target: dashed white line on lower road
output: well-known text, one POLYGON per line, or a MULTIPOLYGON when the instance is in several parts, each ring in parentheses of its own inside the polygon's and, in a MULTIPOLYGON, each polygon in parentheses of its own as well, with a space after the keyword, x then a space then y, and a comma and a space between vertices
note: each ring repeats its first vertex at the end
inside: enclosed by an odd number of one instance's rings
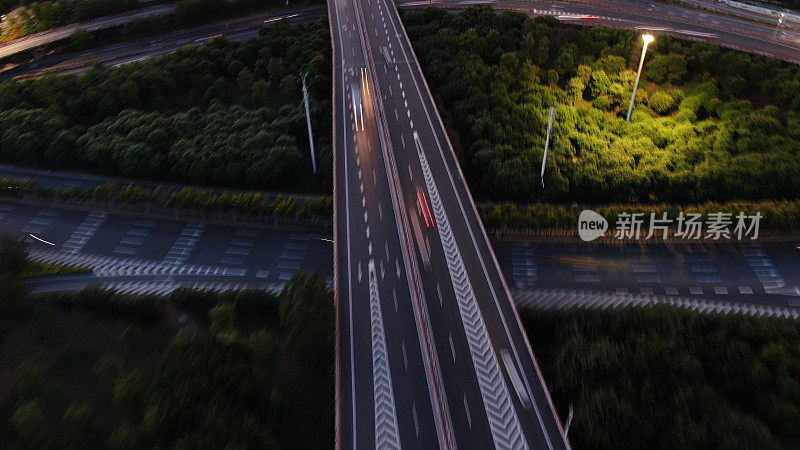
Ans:
POLYGON ((408 367, 408 361, 407 357, 406 348, 404 340, 403 340, 401 344, 401 347, 404 363, 405 368, 407 371, 408 367))
POLYGON ((51 219, 46 219, 38 218, 38 217, 31 220, 30 223, 34 225, 46 226, 50 226, 53 222, 53 220, 51 219))
POLYGON ((107 215, 105 212, 91 212, 77 228, 72 234, 68 240, 63 244, 62 249, 69 252, 74 253, 80 252, 86 243, 97 231, 106 219, 107 215))
POLYGON ((468 422, 470 429, 472 428, 471 423, 471 417, 467 400, 466 395, 464 395, 464 403, 465 411, 468 422))
POLYGON ((453 344, 452 334, 450 334, 448 335, 451 352, 453 361, 455 362, 456 358, 455 353, 454 342, 453 344))
POLYGON ((419 437, 419 431, 418 420, 416 411, 415 404, 416 403, 412 402, 412 412, 414 421, 416 436, 419 437))

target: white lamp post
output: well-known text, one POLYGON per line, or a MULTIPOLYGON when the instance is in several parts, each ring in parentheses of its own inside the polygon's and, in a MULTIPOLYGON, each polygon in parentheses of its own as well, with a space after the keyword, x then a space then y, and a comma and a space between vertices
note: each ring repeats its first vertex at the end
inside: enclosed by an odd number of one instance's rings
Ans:
POLYGON ((634 103, 640 77, 646 52, 649 44, 654 40, 654 36, 650 34, 645 34, 642 36, 644 44, 640 61, 638 68, 637 74, 629 107, 627 114, 626 121, 629 121, 631 116, 632 110, 634 103))

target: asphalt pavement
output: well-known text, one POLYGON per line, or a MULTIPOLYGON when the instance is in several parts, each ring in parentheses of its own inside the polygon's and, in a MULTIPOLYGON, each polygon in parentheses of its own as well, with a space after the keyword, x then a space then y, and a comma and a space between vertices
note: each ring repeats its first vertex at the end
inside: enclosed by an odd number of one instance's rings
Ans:
POLYGON ((79 74, 86 72, 96 61, 115 66, 146 60, 176 51, 188 45, 199 45, 209 39, 221 36, 234 41, 243 41, 257 35, 259 30, 265 25, 284 18, 291 23, 298 23, 322 19, 325 15, 325 6, 313 6, 300 8, 287 8, 190 28, 109 45, 76 53, 58 54, 43 57, 35 62, 20 64, 0 71, 0 81, 16 77, 37 76, 44 73, 79 74))
POLYGON ((159 5, 128 12, 67 25, 20 38, 0 45, 0 59, 21 52, 66 38, 75 31, 79 29, 90 31, 100 30, 117 26, 153 15, 162 15, 174 13, 175 8, 174 4, 159 5))
POLYGON ((778 237, 753 241, 729 242, 691 242, 667 243, 656 241, 603 244, 581 242, 515 241, 507 240, 495 242, 494 247, 511 289, 519 293, 534 289, 573 289, 619 293, 628 295, 675 296, 734 303, 749 303, 778 306, 798 306, 800 277, 800 239, 778 237))
MULTIPOLYGON (((334 259, 333 272, 320 270, 336 292, 337 314, 337 447, 392 448, 570 448, 513 304, 510 293, 534 292, 525 303, 537 302, 543 289, 578 288, 572 294, 558 293, 542 302, 563 298, 576 301, 578 290, 608 292, 623 300, 634 294, 647 297, 706 297, 733 303, 757 300, 768 306, 797 306, 796 243, 751 242, 717 247, 602 246, 499 243, 496 254, 484 231, 435 106, 393 3, 383 0, 333 1, 328 4, 334 50, 335 230, 332 236, 250 225, 234 226, 191 221, 0 202, 0 228, 28 238, 35 260, 93 266, 93 273, 30 282, 33 289, 40 292, 96 282, 130 292, 162 293, 181 284, 222 289, 253 285, 277 290, 295 271, 321 269, 322 261, 334 259)), ((499 1, 492 7, 559 16, 589 15, 593 18, 561 17, 565 20, 658 31, 797 60, 796 39, 786 31, 769 35, 761 24, 729 22, 735 18, 704 17, 646 2, 653 12, 631 11, 630 2, 590 2, 575 4, 499 1)), ((476 2, 448 2, 448 8, 464 8, 476 2)), ((121 56, 120 63, 154 54, 121 56)))
POLYGON ((90 267, 94 270, 91 276, 51 277, 34 283, 34 292, 81 288, 89 284, 113 287, 131 293, 165 293, 181 284, 218 289, 257 287, 278 290, 297 271, 308 273, 317 270, 328 283, 332 284, 332 246, 330 234, 300 229, 296 230, 266 225, 225 225, 177 218, 173 219, 59 207, 46 207, 0 200, 0 232, 22 237, 28 241, 32 258, 39 261, 90 267), (159 288, 158 282, 166 284, 159 288))
POLYGON ((383 0, 339 1, 329 4, 334 53, 336 234, 338 398, 337 447, 506 448, 568 448, 567 443, 464 181, 394 4, 383 0), (409 384, 396 379, 413 372, 399 358, 409 348, 402 343, 418 341, 427 380, 409 384), (372 276, 362 279, 363 266, 380 267, 380 288, 394 291, 391 297, 372 289, 372 276), (392 307, 395 286, 408 285, 395 295, 404 307, 392 307), (423 398, 398 395, 409 388, 421 393, 423 398), (361 358, 358 348, 370 349, 372 358, 361 358), (372 370, 372 377, 359 377, 359 372, 372 370), (420 411, 434 420, 418 420, 420 411))
MULTIPOLYGON (((486 4, 498 10, 515 10, 534 15, 548 15, 556 17, 565 22, 587 25, 601 25, 669 34, 681 38, 712 43, 780 58, 800 63, 800 25, 786 20, 781 26, 775 17, 734 8, 713 0, 692 0, 696 5, 709 9, 715 8, 725 14, 674 4, 641 0, 634 2, 615 0, 568 2, 546 2, 503 0, 448 0, 432 2, 413 1, 397 2, 398 7, 409 8, 432 6, 458 10, 479 4, 486 4), (733 12, 744 17, 735 17, 733 12)), ((212 37, 221 36, 234 40, 245 40, 256 35, 262 26, 283 16, 292 22, 315 20, 325 16, 325 7, 293 8, 248 16, 111 45, 76 53, 46 56, 34 63, 21 64, 0 71, 0 80, 49 72, 68 74, 84 73, 96 60, 112 66, 145 60, 175 51, 186 45, 199 44, 212 37)), ((20 47, 0 46, 0 51, 17 51, 48 42, 64 33, 52 30, 25 43, 20 47)), ((117 24, 140 17, 139 12, 99 22, 106 25, 117 24)), ((164 14, 173 12, 159 7, 164 14)))
POLYGON ((480 4, 486 4, 494 9, 516 11, 535 16, 553 16, 564 22, 592 26, 599 25, 667 34, 684 39, 705 42, 800 63, 800 31, 793 28, 765 22, 758 22, 739 17, 716 13, 671 3, 644 0, 636 1, 612 0, 585 0, 570 2, 546 2, 519 0, 438 0, 434 2, 416 1, 400 1, 397 6, 406 8, 433 6, 455 11, 461 10, 480 4))
MULTIPOLYGON (((317 270, 331 283, 333 274, 331 234, 326 232, 261 225, 208 224, 188 255, 184 266, 226 268, 228 274, 217 276, 193 275, 191 271, 178 276, 179 269, 160 273, 157 268, 190 224, 185 218, 150 218, 108 211, 90 237, 91 217, 101 217, 104 213, 59 206, 44 206, 0 199, 0 232, 29 238, 31 250, 44 258, 72 258, 96 269, 92 275, 47 279, 37 283, 42 289, 55 290, 62 279, 90 283, 149 281, 160 275, 173 275, 175 280, 216 281, 251 283, 281 283, 297 270, 317 270), (29 233, 56 245, 52 246, 30 238, 29 233), (84 236, 89 236, 81 248, 74 246, 84 236), (254 241, 247 255, 235 255, 245 252, 250 240, 254 241), (141 271, 149 264, 153 265, 149 271, 141 271)), ((781 306, 798 306, 800 298, 790 295, 800 283, 800 237, 772 237, 752 242, 666 243, 655 241, 642 245, 632 243, 610 244, 587 243, 576 241, 564 242, 534 238, 524 240, 494 239, 492 245, 511 291, 519 294, 534 289, 575 289, 599 292, 622 292, 641 295, 674 295, 727 302, 744 302, 781 306)))

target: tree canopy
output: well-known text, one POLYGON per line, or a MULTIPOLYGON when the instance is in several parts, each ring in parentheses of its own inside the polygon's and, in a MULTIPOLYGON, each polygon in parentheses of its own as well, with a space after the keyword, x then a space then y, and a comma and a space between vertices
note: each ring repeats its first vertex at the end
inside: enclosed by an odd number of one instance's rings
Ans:
POLYGON ((310 176, 309 152, 299 81, 300 72, 307 71, 316 139, 323 177, 312 189, 320 190, 330 179, 330 87, 329 34, 325 23, 291 26, 283 22, 262 30, 260 36, 244 42, 230 42, 217 37, 198 47, 190 46, 157 60, 117 67, 95 66, 82 76, 46 76, 42 79, 4 82, 0 89, 0 159, 10 162, 74 168, 109 174, 142 178, 177 180, 195 183, 277 189, 301 189, 310 176))
POLYGON ((403 12, 404 21, 472 189, 476 196, 496 200, 528 201, 540 198, 559 201, 633 202, 800 198, 800 67, 783 61, 659 35, 648 53, 631 123, 624 121, 642 45, 638 32, 606 28, 566 25, 547 18, 532 19, 517 13, 505 12, 499 15, 487 7, 474 7, 456 15, 435 8, 403 12), (544 192, 539 177, 550 105, 557 108, 548 158, 544 192))
POLYGON ((790 321, 704 315, 668 307, 622 309, 614 311, 523 312, 522 317, 556 404, 564 418, 569 404, 574 406, 574 421, 570 429, 570 441, 576 448, 595 449, 623 448, 760 449, 792 448, 798 440, 800 417, 800 382, 795 375, 800 368, 800 330, 796 322, 790 321))
POLYGON ((194 448, 326 448, 334 442, 334 318, 333 296, 319 275, 295 275, 280 296, 262 291, 213 292, 179 289, 165 299, 152 296, 133 296, 92 288, 76 293, 64 293, 33 299, 20 285, 18 265, 26 265, 26 246, 12 238, 0 237, 0 342, 0 377, 5 380, 0 393, 0 440, 5 448, 194 448), (187 324, 180 325, 177 317, 184 317, 187 324))

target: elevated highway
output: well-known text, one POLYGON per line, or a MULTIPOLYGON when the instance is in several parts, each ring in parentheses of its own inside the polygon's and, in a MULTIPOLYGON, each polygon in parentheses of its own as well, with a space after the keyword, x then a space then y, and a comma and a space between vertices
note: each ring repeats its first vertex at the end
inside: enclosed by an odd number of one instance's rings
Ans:
POLYGON ((337 448, 529 448, 562 449, 569 447, 542 378, 431 95, 393 3, 385 0, 334 0, 328 3, 334 53, 335 224, 335 289, 337 305, 337 448))

